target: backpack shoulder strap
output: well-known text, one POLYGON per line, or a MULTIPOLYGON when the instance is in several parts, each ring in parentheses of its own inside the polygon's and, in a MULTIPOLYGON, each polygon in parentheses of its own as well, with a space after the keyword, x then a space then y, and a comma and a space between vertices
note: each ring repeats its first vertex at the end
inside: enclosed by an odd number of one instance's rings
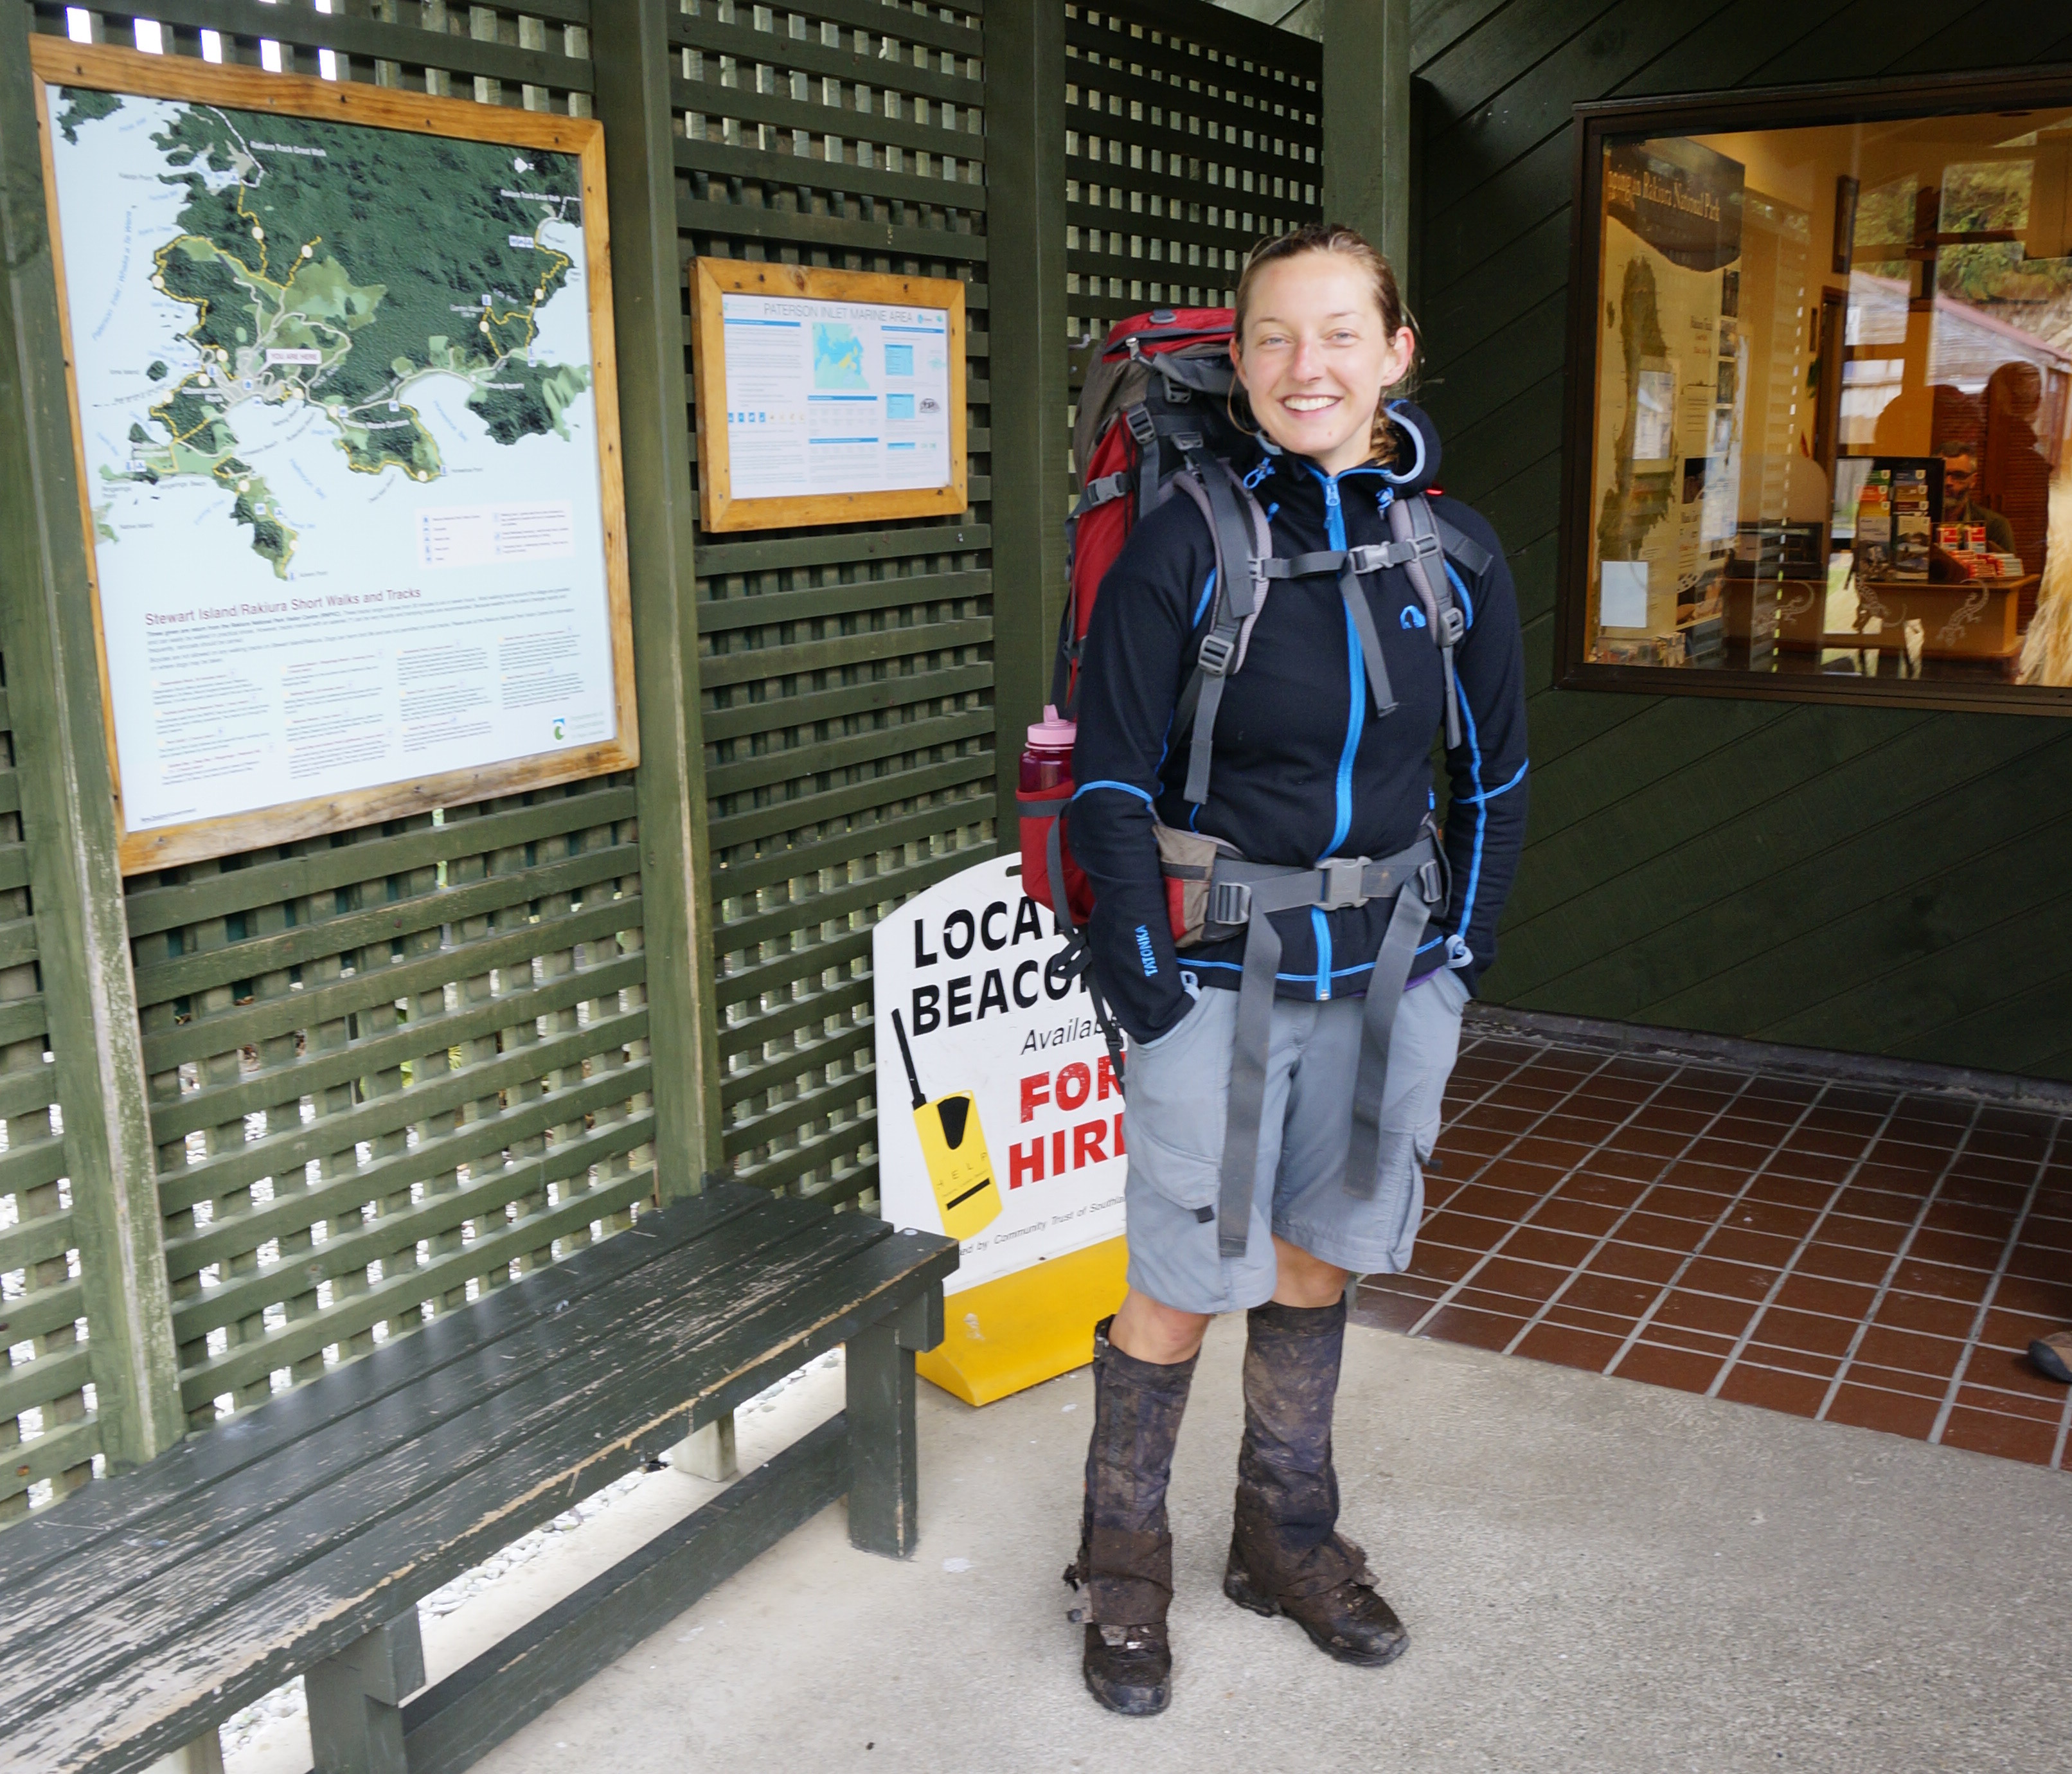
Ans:
POLYGON ((1207 801, 1215 721, 1227 677, 1240 667, 1268 587, 1264 564, 1272 554, 1270 527, 1256 499, 1227 463, 1207 455, 1197 442, 1187 452, 1190 468, 1173 484, 1197 504, 1210 528, 1216 556, 1216 588, 1209 628, 1199 644, 1195 666, 1175 708, 1175 724, 1190 724, 1189 764, 1183 797, 1197 805, 1207 801))
MULTIPOLYGON (((1445 546, 1440 525, 1422 492, 1396 497, 1389 506, 1388 520, 1395 547, 1392 552, 1405 568, 1424 607, 1434 641, 1440 651, 1445 685, 1445 738, 1449 750, 1462 744, 1462 726, 1453 650, 1466 632, 1466 619, 1453 593, 1451 578, 1445 566, 1445 546)), ((1487 552, 1456 530, 1452 533, 1487 565, 1487 552)))

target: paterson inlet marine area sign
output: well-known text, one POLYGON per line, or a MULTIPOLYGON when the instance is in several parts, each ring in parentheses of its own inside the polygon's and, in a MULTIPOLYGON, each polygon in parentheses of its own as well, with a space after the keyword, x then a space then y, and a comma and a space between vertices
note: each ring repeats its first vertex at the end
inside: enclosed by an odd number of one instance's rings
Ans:
POLYGON ((1123 1233, 1124 1103, 1083 984, 1060 979, 1048 964, 1066 949, 1050 913, 1022 892, 1018 859, 1004 856, 976 864, 907 902, 877 926, 874 936, 881 1188, 883 1216, 896 1225, 944 1233, 960 1241, 963 1262, 945 1286, 954 1293, 1123 1233))

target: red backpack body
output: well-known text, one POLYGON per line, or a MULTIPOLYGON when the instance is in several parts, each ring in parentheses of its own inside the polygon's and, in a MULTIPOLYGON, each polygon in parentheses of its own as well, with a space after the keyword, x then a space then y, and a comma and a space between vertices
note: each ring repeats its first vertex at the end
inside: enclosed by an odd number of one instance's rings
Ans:
MULTIPOLYGON (((1228 308, 1155 309, 1115 323, 1081 392, 1073 439, 1081 495, 1067 520, 1069 592, 1058 636, 1051 700, 1059 718, 1075 719, 1079 666, 1100 583, 1140 517, 1162 500, 1191 454, 1228 458, 1244 442, 1227 405, 1233 377, 1229 353, 1235 317, 1228 308)), ((1093 908, 1092 887, 1063 843, 1058 814, 1074 791, 1070 779, 1038 791, 1026 788, 1020 801, 1023 890, 1046 906, 1058 904, 1052 887, 1054 871, 1063 877, 1064 908, 1072 927, 1082 927, 1093 908)))

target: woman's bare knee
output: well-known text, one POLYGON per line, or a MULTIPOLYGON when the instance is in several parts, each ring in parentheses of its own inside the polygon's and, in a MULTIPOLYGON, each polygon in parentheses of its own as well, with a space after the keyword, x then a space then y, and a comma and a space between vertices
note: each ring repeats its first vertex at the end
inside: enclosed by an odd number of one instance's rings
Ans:
POLYGON ((1274 1241, 1277 1266, 1276 1285, 1273 1298, 1276 1303, 1309 1308, 1327 1306, 1343 1293, 1350 1273, 1276 1236, 1274 1241))
POLYGON ((1191 1313, 1166 1305, 1132 1288, 1115 1317, 1108 1336, 1112 1346, 1134 1358, 1158 1365, 1169 1365, 1190 1360, 1200 1348, 1211 1315, 1191 1313))

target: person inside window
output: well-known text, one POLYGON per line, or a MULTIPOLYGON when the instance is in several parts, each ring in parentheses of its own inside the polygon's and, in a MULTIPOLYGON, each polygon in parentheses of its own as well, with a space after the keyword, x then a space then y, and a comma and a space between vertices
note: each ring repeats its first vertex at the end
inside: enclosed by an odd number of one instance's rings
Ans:
POLYGON ((1318 224, 1261 245, 1249 258, 1235 296, 1234 418, 1259 432, 1232 467, 1270 532, 1269 592, 1222 685, 1207 780, 1190 779, 1191 726, 1174 716, 1219 615, 1213 535, 1191 497, 1170 497, 1142 518, 1103 582, 1085 647, 1069 826, 1074 852, 1096 890, 1088 938, 1093 977, 1133 1041, 1126 1080, 1128 1295, 1095 1335, 1096 1405, 1079 1554, 1067 1577, 1083 1594, 1083 1676, 1100 1703, 1125 1714, 1158 1713, 1170 1701, 1172 1542, 1165 1503, 1174 1443, 1205 1332, 1215 1314, 1247 1311, 1244 1430, 1224 1595, 1243 1608, 1293 1620, 1328 1656, 1369 1667, 1392 1661, 1408 1641, 1358 1546, 1340 1533, 1331 1428, 1351 1280, 1408 1266, 1465 1003, 1490 961, 1526 824, 1526 727, 1520 619, 1499 542, 1480 514, 1434 492, 1440 444, 1429 418, 1407 402, 1383 401, 1411 372, 1416 345, 1388 263, 1350 229, 1318 224), (1219 842, 1211 901, 1227 908, 1198 947, 1175 948, 1161 860, 1161 832, 1219 842), (1444 732, 1451 796, 1441 844, 1433 829, 1432 744, 1444 732))
POLYGON ((1971 444, 1948 439, 1937 444, 1935 453, 1943 462, 1942 524, 1984 526, 1988 548, 1997 553, 2016 554, 2014 529, 2004 515, 1977 502, 1979 487, 1979 463, 1976 450, 1971 444))

